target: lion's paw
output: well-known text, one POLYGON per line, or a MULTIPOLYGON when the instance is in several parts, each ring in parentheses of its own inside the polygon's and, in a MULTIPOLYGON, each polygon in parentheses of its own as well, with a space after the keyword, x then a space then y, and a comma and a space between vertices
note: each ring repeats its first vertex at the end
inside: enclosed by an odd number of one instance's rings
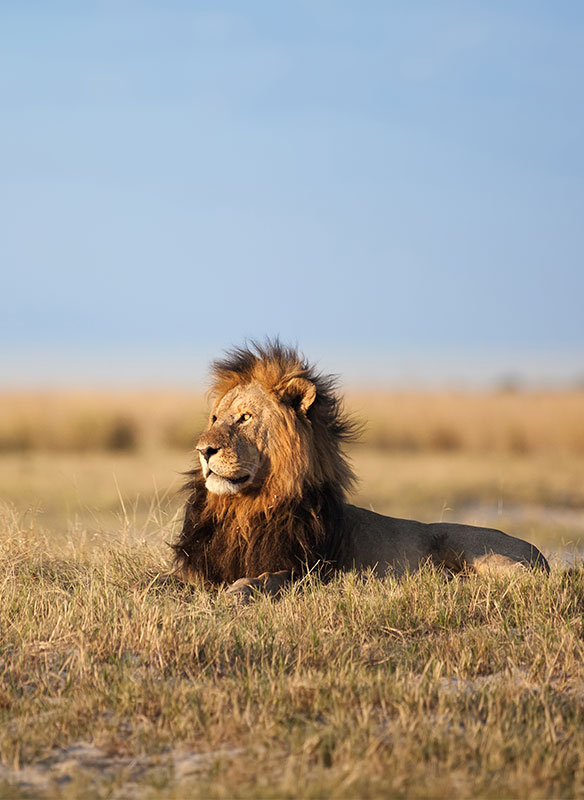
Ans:
POLYGON ((259 579, 241 578, 236 581, 227 587, 226 592, 230 599, 241 604, 249 604, 252 598, 260 592, 263 588, 263 581, 259 579))
POLYGON ((280 571, 275 573, 266 572, 261 574, 258 578, 242 578, 234 582, 226 589, 226 593, 235 600, 243 604, 249 603, 253 597, 262 594, 274 598, 279 597, 282 591, 290 580, 290 573, 287 571, 280 571))

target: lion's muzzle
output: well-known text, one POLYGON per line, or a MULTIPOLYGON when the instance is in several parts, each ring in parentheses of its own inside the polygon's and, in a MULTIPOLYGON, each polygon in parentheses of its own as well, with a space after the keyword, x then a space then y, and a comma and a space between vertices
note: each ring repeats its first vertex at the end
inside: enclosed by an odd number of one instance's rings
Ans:
POLYGON ((235 446, 223 446, 222 442, 218 441, 218 437, 211 437, 208 432, 201 437, 196 447, 198 452, 207 490, 215 494, 236 494, 251 483, 257 471, 258 461, 255 453, 242 451, 249 449, 242 447, 242 442, 235 446))
POLYGON ((219 448, 212 447, 206 444, 201 445, 199 444, 196 448, 204 460, 208 462, 211 456, 219 452, 219 448))

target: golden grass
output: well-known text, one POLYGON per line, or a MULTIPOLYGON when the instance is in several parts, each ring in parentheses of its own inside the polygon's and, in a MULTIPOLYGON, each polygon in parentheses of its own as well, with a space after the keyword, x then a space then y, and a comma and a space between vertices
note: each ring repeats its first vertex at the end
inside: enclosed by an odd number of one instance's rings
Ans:
POLYGON ((290 591, 279 604, 262 599, 245 608, 233 608, 226 597, 155 579, 164 555, 159 547, 102 544, 87 557, 71 549, 66 558, 55 553, 39 529, 24 530, 17 517, 5 516, 0 599, 3 627, 1 644, 0 745, 2 796, 25 797, 32 786, 35 796, 60 797, 287 798, 306 797, 576 797, 584 792, 584 708, 584 573, 555 571, 550 579, 528 574, 503 580, 445 579, 430 568, 399 583, 348 574, 323 587, 315 575, 290 591))
MULTIPOLYGON (((397 392, 349 393, 346 404, 365 424, 363 444, 398 452, 422 450, 531 453, 546 452, 584 453, 584 391, 567 391, 465 393, 461 392, 397 392)), ((129 451, 150 446, 187 449, 206 420, 207 408, 203 393, 148 391, 106 392, 56 391, 19 393, 3 391, 0 395, 0 452, 42 449, 52 451, 129 451)))
POLYGON ((205 422, 207 414, 205 400, 201 393, 153 391, 88 391, 74 390, 52 391, 0 392, 0 451, 13 452, 37 450, 60 451, 130 451, 140 448, 163 445, 184 448, 192 446, 195 435, 205 422))
POLYGON ((3 395, 0 405, 0 430, 28 430, 20 445, 15 437, 0 457, 0 561, 0 797, 195 798, 557 797, 584 795, 584 576, 580 568, 567 572, 557 552, 567 545, 577 552, 584 532, 584 453, 579 444, 581 393, 462 395, 351 395, 349 402, 371 425, 351 455, 360 483, 352 500, 385 514, 490 524, 529 539, 554 557, 551 579, 527 574, 504 579, 446 579, 430 569, 399 582, 348 574, 323 587, 314 575, 274 604, 262 598, 247 608, 233 608, 222 594, 203 593, 156 577, 168 562, 168 546, 180 522, 180 473, 190 465, 188 449, 205 413, 202 399, 186 393, 3 395), (134 438, 112 443, 113 420, 134 431, 134 438), (508 431, 519 429, 528 445, 511 446, 508 431))
MULTIPOLYGON (((351 500, 359 505, 393 516, 413 517, 425 521, 445 520, 490 525, 527 537, 539 546, 556 548, 580 541, 584 527, 584 457, 578 454, 546 453, 527 454, 417 451, 400 453, 359 445, 349 452, 359 483, 351 500)), ((4 454, 0 459, 0 497, 9 502, 32 524, 35 519, 50 532, 53 541, 88 539, 100 532, 117 539, 122 531, 132 531, 138 537, 150 526, 180 513, 182 472, 191 466, 191 453, 149 449, 133 453, 75 452, 55 453, 39 451, 4 454)))
POLYGON ((444 391, 434 392, 352 393, 348 399, 350 407, 367 422, 365 443, 391 450, 432 450, 445 451, 472 450, 478 452, 498 451, 516 453, 550 452, 584 453, 584 391, 567 391, 468 392, 444 391))

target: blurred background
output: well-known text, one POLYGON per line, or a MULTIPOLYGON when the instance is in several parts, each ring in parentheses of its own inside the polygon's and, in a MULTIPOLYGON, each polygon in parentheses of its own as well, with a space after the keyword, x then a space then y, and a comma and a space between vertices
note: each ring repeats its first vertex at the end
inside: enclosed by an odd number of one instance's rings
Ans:
POLYGON ((248 337, 281 336, 326 371, 338 372, 350 408, 367 423, 362 442, 351 453, 361 482, 354 500, 384 513, 491 524, 528 537, 551 552, 577 548, 584 533, 584 329, 583 127, 584 8, 580 2, 357 2, 346 0, 278 3, 118 2, 50 2, 0 4, 1 212, 0 377, 0 493, 8 513, 66 539, 107 535, 171 535, 179 520, 177 491, 194 437, 205 419, 205 371, 208 360, 248 337))

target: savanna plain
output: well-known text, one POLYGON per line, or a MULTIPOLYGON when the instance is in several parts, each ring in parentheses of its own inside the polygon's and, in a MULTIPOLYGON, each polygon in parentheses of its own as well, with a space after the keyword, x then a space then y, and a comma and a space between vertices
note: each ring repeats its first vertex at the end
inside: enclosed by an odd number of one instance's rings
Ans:
POLYGON ((4 392, 0 394, 0 508, 2 565, 0 584, 0 797, 174 798, 584 797, 584 570, 580 567, 584 542, 584 389, 567 391, 417 392, 349 392, 346 406, 365 422, 361 441, 349 450, 359 482, 351 501, 382 513, 431 521, 442 519, 494 526, 532 541, 551 559, 551 577, 526 572, 505 577, 446 576, 429 567, 400 581, 347 573, 325 585, 312 573, 276 602, 259 598, 247 606, 234 606, 223 593, 185 586, 167 577, 171 542, 180 526, 182 472, 191 466, 190 449, 207 416, 204 396, 186 392, 4 392))

